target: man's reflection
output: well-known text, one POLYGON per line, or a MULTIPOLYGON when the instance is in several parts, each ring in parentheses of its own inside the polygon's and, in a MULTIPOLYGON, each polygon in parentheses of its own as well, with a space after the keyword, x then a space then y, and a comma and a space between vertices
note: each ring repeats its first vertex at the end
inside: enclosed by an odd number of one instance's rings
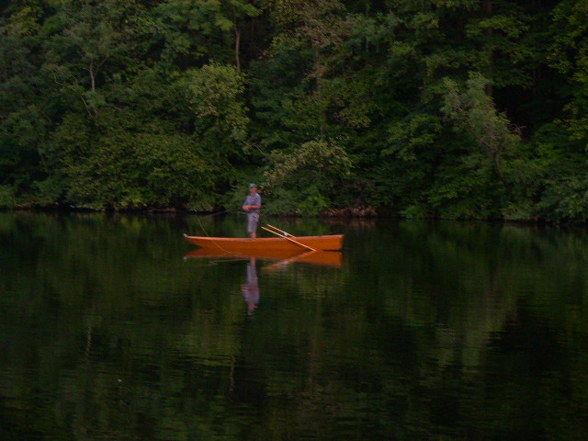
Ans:
POLYGON ((241 287, 244 298, 248 306, 248 314, 252 314, 256 308, 259 302, 259 291, 257 274, 256 269, 256 259, 251 256, 247 265, 246 282, 241 287))

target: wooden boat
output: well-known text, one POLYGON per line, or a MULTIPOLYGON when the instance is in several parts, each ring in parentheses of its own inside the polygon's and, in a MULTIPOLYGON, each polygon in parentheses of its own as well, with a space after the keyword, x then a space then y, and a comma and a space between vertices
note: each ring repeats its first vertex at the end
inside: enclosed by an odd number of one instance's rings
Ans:
POLYGON ((261 249, 244 252, 231 252, 218 249, 208 248, 198 248, 187 253, 183 259, 201 258, 230 259, 244 259, 253 258, 261 260, 277 260, 282 261, 275 265, 282 263, 304 263, 323 266, 338 267, 342 267, 342 253, 337 251, 325 251, 287 250, 271 250, 267 251, 261 249))
POLYGON ((338 251, 342 249, 343 235, 297 236, 290 236, 295 240, 289 240, 283 237, 255 238, 235 238, 213 237, 191 236, 184 234, 185 239, 192 244, 205 248, 225 251, 231 253, 245 253, 261 251, 266 252, 285 251, 290 250, 295 252, 308 251, 309 247, 316 250, 327 251, 338 251))

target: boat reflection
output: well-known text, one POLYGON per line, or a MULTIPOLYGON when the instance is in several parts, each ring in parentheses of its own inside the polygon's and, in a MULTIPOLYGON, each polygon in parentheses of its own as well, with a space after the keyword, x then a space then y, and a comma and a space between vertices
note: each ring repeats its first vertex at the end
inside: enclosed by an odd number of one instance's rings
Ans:
POLYGON ((342 253, 337 251, 309 251, 287 250, 257 250, 249 252, 243 252, 237 253, 220 249, 201 248, 191 251, 184 256, 184 259, 193 258, 211 258, 234 259, 246 259, 275 260, 281 261, 274 265, 284 266, 291 263, 304 263, 338 268, 342 266, 342 253))

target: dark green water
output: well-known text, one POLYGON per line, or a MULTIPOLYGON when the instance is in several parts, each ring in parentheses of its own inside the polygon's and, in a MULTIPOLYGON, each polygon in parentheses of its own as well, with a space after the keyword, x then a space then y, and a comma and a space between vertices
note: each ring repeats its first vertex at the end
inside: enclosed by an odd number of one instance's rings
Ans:
POLYGON ((346 233, 342 267, 295 263, 276 265, 272 261, 256 260, 258 295, 247 288, 248 260, 183 259, 192 247, 183 240, 182 233, 238 236, 244 234, 244 218, 146 217, 90 215, 0 214, 0 441, 121 440, 434 440, 438 441, 489 440, 588 440, 588 231, 474 223, 366 222, 362 223, 268 220, 296 234, 346 233))

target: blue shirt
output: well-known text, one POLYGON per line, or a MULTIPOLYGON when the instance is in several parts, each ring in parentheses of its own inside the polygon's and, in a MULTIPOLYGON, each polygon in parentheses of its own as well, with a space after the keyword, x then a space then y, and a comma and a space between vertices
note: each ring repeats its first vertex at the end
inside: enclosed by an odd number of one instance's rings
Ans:
MULTIPOLYGON (((258 194, 260 193, 256 193, 252 195, 251 194, 247 195, 247 196, 243 205, 254 205, 261 206, 261 196, 258 194)), ((246 212, 248 213, 259 213, 259 209, 252 209, 248 211, 246 212)))

